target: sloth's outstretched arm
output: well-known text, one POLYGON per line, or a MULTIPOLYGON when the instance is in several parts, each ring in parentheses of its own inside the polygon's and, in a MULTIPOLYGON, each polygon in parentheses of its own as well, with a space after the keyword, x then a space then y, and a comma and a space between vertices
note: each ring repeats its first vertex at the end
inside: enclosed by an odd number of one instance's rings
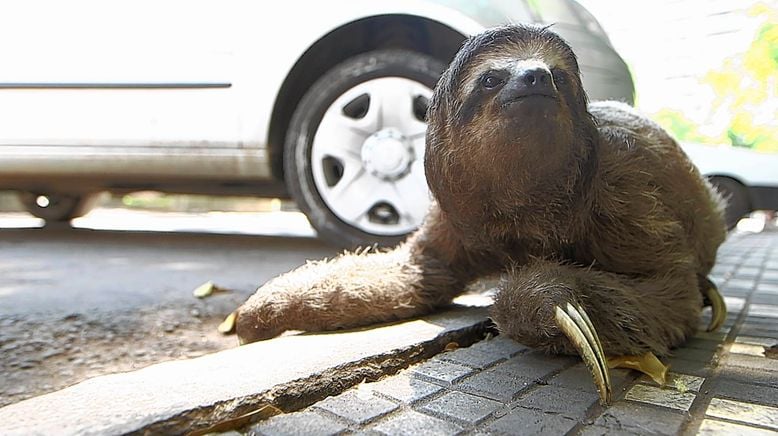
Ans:
POLYGON ((238 309, 236 327, 240 343, 247 343, 274 337, 288 330, 321 331, 353 327, 406 318, 430 312, 434 308, 448 303, 463 290, 474 274, 458 239, 443 221, 435 205, 423 227, 397 248, 384 252, 345 253, 331 260, 312 262, 272 280, 265 284, 238 309))
POLYGON ((528 265, 514 269, 504 276, 492 310, 492 317, 501 332, 527 345, 541 347, 552 353, 580 354, 592 373, 603 403, 610 402, 610 386, 606 358, 626 355, 637 356, 649 352, 663 356, 695 331, 702 306, 702 296, 698 291, 698 279, 693 270, 680 267, 673 271, 644 277, 618 274, 548 261, 534 261, 528 265))

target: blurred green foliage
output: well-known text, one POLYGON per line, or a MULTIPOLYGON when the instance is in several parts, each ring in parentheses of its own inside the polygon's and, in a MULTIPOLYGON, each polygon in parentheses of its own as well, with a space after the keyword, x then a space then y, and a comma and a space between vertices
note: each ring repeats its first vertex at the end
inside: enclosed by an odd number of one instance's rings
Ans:
POLYGON ((719 69, 709 71, 701 81, 713 89, 715 97, 709 111, 708 119, 726 119, 715 134, 703 134, 697 124, 683 115, 679 110, 664 109, 654 115, 655 119, 682 141, 717 144, 728 143, 734 146, 745 147, 761 151, 778 152, 778 10, 773 6, 758 2, 749 12, 763 22, 749 48, 744 52, 726 59, 719 69))

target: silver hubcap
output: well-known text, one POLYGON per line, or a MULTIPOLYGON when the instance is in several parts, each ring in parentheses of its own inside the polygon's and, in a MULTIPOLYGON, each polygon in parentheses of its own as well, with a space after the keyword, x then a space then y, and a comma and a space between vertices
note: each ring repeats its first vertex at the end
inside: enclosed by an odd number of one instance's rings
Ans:
POLYGON ((430 88, 406 78, 389 77, 370 80, 360 84, 344 93, 327 109, 314 137, 311 154, 314 184, 325 203, 336 216, 346 223, 363 231, 379 235, 400 235, 411 231, 422 223, 430 203, 430 198, 425 178, 423 165, 426 125, 421 119, 432 92, 430 88))

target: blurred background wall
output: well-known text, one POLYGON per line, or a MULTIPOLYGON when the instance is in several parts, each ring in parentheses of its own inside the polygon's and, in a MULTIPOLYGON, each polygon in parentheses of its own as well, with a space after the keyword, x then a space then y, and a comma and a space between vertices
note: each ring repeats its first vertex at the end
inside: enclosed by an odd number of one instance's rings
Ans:
POLYGON ((578 0, 601 22, 612 42, 631 68, 637 91, 637 106, 669 129, 682 141, 740 146, 766 152, 778 152, 778 0, 664 0, 642 1, 578 0))

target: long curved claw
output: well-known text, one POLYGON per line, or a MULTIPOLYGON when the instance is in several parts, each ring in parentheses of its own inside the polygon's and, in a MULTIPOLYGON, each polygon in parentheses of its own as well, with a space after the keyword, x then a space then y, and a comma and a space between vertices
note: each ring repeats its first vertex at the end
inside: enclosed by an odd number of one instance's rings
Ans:
POLYGON ((557 324, 562 331, 570 340, 578 351, 592 375, 600 397, 601 404, 606 405, 611 402, 612 390, 606 358, 597 334, 586 312, 579 306, 574 306, 569 302, 564 308, 557 306, 555 310, 555 317, 557 324))
POLYGON ((705 288, 705 295, 711 304, 712 312, 711 320, 707 328, 708 333, 718 330, 723 324, 727 316, 727 310, 725 301, 719 292, 716 286, 710 283, 712 285, 705 288))

